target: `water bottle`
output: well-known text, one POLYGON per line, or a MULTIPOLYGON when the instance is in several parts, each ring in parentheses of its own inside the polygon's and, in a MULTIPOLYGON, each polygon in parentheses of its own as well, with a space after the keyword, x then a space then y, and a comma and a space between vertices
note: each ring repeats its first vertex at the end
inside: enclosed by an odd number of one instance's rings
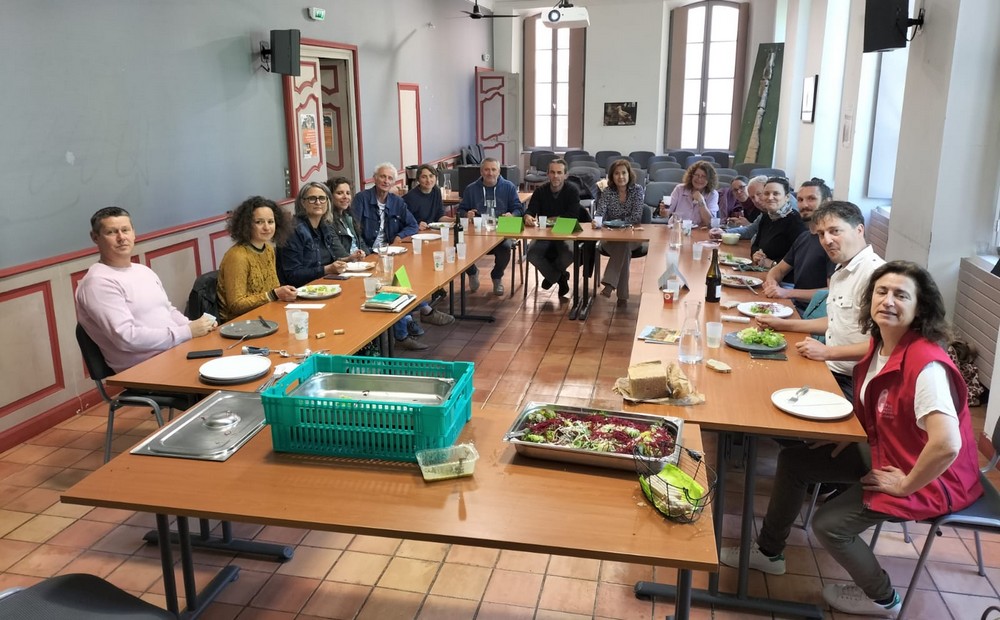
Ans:
POLYGON ((487 201, 487 213, 484 222, 486 230, 491 232, 497 229, 497 217, 495 205, 494 201, 487 201))
POLYGON ((675 215, 672 219, 671 229, 669 237, 669 247, 678 250, 683 246, 683 235, 681 219, 675 215))
POLYGON ((684 306, 684 318, 680 336, 678 358, 681 363, 688 364, 698 364, 703 358, 702 338, 700 324, 701 301, 685 301, 684 306))

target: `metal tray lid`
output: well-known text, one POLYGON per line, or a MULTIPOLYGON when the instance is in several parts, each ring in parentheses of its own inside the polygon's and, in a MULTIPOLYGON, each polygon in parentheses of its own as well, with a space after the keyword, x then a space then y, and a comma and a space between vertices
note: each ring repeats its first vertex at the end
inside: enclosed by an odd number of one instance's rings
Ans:
POLYGON ((265 422, 264 411, 259 394, 228 391, 216 391, 172 422, 160 429, 130 452, 134 454, 177 457, 206 460, 224 461, 263 427, 265 422))

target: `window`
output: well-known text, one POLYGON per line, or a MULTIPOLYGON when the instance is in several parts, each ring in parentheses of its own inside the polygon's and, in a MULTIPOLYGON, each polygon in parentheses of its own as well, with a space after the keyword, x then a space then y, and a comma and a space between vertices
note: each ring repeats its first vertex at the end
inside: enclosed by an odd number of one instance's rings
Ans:
POLYGON ((524 115, 524 142, 526 146, 559 150, 582 146, 584 50, 585 29, 550 29, 538 15, 526 19, 524 23, 524 74, 525 78, 524 115))
POLYGON ((745 10, 735 3, 710 0, 673 11, 670 71, 670 92, 680 91, 681 97, 671 96, 668 118, 668 145, 696 150, 727 150, 731 148, 738 128, 745 58, 743 37, 746 27, 745 10))

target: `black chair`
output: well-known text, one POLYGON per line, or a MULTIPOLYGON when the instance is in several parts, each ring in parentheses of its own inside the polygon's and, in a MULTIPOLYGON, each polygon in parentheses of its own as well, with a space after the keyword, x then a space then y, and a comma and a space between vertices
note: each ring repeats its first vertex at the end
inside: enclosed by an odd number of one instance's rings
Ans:
POLYGON ((0 617, 21 620, 43 620, 62 619, 85 620, 176 620, 174 614, 136 597, 94 575, 76 573, 52 577, 27 588, 10 590, 0 593, 0 617))
POLYGON ((761 175, 769 177, 787 177, 785 171, 781 169, 770 167, 758 167, 760 168, 755 168, 750 171, 750 177, 761 175))
POLYGON ((659 182, 681 182, 687 170, 680 168, 664 168, 651 173, 650 177, 652 181, 659 182))
POLYGON ((577 151, 578 152, 569 153, 563 157, 568 166, 573 166, 577 162, 591 162, 596 164, 600 167, 595 157, 585 152, 577 151))
POLYGON ((103 383, 104 379, 115 374, 114 370, 107 364, 100 349, 79 323, 76 328, 76 336, 87 371, 95 383, 99 394, 109 407, 104 456, 104 462, 110 461, 115 412, 120 408, 126 406, 147 407, 151 409, 159 427, 163 425, 162 408, 168 409, 171 417, 173 408, 184 410, 193 402, 189 396, 175 394, 156 394, 144 392, 137 392, 127 389, 112 398, 107 392, 103 383))
POLYGON ((716 171, 718 175, 728 175, 733 177, 741 175, 738 171, 732 168, 722 167, 717 167, 716 171))
POLYGON ((653 151, 633 151, 628 155, 631 159, 639 164, 641 168, 645 170, 647 167, 649 159, 656 155, 653 151))
POLYGON ((656 162, 652 162, 648 164, 647 172, 652 176, 656 171, 666 169, 679 169, 682 167, 679 163, 671 161, 658 161, 656 162))
POLYGON ((667 154, 671 156, 678 162, 684 162, 687 158, 696 154, 691 151, 683 149, 667 149, 667 154))
POLYGON ((740 175, 751 177, 751 171, 755 169, 767 167, 769 164, 754 162, 742 162, 744 163, 739 163, 732 166, 740 175))
POLYGON ((662 162, 669 162, 678 163, 676 159, 669 155, 655 155, 647 160, 647 169, 651 168, 655 163, 662 162))
POLYGON ((731 158, 730 153, 723 151, 705 151, 701 153, 702 156, 711 157, 716 161, 719 167, 724 168, 728 168, 730 164, 731 158))
POLYGON ((611 162, 622 157, 620 151, 610 150, 603 150, 597 152, 594 157, 597 162, 601 167, 606 169, 611 162))
POLYGON ((461 164, 470 165, 480 165, 485 157, 484 151, 482 145, 478 144, 475 144, 460 148, 461 164))
POLYGON ((552 151, 538 150, 532 152, 529 158, 529 169, 524 176, 525 189, 531 189, 548 181, 547 174, 548 164, 558 156, 552 151))
MULTIPOLYGON (((899 613, 898 618, 905 618, 907 608, 930 553, 933 542, 937 537, 942 535, 942 528, 946 526, 962 527, 973 530, 977 554, 979 576, 985 576, 980 532, 1000 533, 1000 492, 985 475, 994 469, 1000 461, 1000 419, 998 419, 992 434, 992 442, 993 455, 988 464, 980 469, 980 481, 984 490, 983 496, 965 509, 946 514, 925 522, 930 523, 930 527, 899 613)), ((875 528, 870 546, 873 550, 883 523, 879 523, 875 528)))
POLYGON ((718 167, 718 164, 714 158, 703 155, 693 155, 686 158, 685 162, 685 166, 688 167, 700 161, 704 161, 710 163, 714 167, 718 167))
POLYGON ((197 277, 194 283, 185 308, 185 316, 192 321, 201 317, 206 312, 214 316, 218 316, 217 284, 218 278, 218 270, 206 272, 197 277))

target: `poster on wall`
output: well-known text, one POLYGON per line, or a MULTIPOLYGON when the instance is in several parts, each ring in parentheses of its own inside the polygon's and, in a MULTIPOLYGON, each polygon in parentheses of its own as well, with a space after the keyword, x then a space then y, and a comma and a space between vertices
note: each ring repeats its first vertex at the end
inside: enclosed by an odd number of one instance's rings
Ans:
POLYGON ((323 117, 324 140, 329 150, 330 145, 334 144, 333 137, 333 117, 332 113, 324 112, 323 117))
POLYGON ((604 126, 630 126, 636 124, 637 101, 631 102, 616 102, 604 104, 604 126))
POLYGON ((783 58, 783 43, 759 44, 755 67, 749 86, 734 163, 754 162, 770 165, 773 159, 780 93, 780 88, 783 58))
POLYGON ((818 74, 804 78, 803 89, 801 113, 801 120, 806 123, 813 123, 815 116, 815 108, 818 80, 818 74))
POLYGON ((300 113, 299 118, 299 123, 301 139, 302 158, 305 160, 314 159, 319 156, 319 147, 316 118, 316 115, 311 113, 300 113))

